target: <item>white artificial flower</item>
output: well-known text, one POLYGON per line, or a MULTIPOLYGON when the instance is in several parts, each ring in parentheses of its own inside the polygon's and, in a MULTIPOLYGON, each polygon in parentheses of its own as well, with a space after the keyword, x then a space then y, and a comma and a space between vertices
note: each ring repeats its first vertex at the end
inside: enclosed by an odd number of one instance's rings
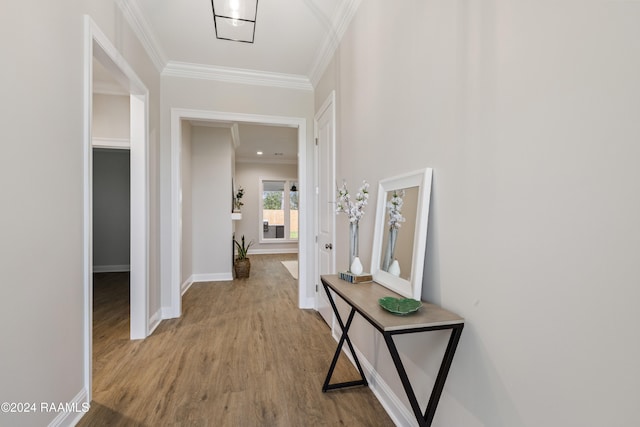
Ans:
POLYGON ((350 223, 355 223, 357 224, 364 214, 364 208, 367 204, 369 195, 368 191, 369 185, 365 179, 362 185, 356 194, 354 202, 348 190, 346 182, 343 182, 342 186, 338 190, 338 195, 336 213, 344 213, 348 216, 350 223))
POLYGON ((394 190, 391 198, 387 204, 387 208, 389 213, 389 223, 390 229, 397 229, 401 227, 401 223, 406 221, 401 213, 403 204, 403 198, 405 194, 404 190, 394 190))

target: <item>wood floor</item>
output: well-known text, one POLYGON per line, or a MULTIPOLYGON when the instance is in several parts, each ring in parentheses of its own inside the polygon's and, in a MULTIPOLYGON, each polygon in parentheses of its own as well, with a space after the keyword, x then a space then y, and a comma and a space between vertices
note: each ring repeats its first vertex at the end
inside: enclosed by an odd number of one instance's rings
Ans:
MULTIPOLYGON (((392 422, 371 391, 363 387, 322 393, 321 388, 336 345, 326 324, 315 311, 297 309, 297 283, 279 261, 286 259, 295 259, 296 255, 252 255, 251 278, 226 282, 195 283, 183 297, 183 317, 164 321, 147 340, 129 341, 129 289, 127 273, 96 274, 94 281, 93 398, 90 411, 80 421, 79 426, 350 426, 394 426, 392 422)), ((357 371, 343 355, 337 366, 333 381, 357 379, 357 371)))

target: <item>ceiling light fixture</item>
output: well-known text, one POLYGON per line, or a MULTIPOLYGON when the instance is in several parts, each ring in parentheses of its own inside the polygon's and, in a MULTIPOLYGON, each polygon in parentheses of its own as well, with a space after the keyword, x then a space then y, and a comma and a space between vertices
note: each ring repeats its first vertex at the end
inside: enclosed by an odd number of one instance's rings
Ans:
POLYGON ((218 39, 248 43, 253 43, 255 34, 258 0, 211 0, 213 13, 216 36, 218 39))
POLYGON ((256 155, 257 154, 259 156, 263 155, 263 152, 261 151, 257 151, 256 155))

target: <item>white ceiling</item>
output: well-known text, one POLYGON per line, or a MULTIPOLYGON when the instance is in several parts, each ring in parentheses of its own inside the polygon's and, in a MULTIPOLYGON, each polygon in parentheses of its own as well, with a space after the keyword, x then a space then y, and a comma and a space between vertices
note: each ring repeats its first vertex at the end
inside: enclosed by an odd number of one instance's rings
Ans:
POLYGON ((150 27, 149 28, 168 60, 186 63, 229 67, 290 74, 308 75, 317 52, 329 31, 339 0, 263 0, 258 2, 254 44, 249 44, 216 39, 213 20, 211 0, 182 0, 178 1, 154 0, 129 0, 130 3, 136 3, 150 27))
MULTIPOLYGON (((236 155, 236 162, 253 163, 297 164, 298 160, 298 132, 297 128, 246 123, 237 123, 238 146, 235 151, 236 155)), ((188 120, 192 126, 218 127, 230 128, 235 124, 231 122, 196 120, 188 120)))
POLYGON ((238 130, 240 143, 236 151, 236 161, 241 162, 246 162, 257 161, 271 163, 297 164, 298 160, 298 130, 295 128, 258 125, 245 123, 238 126, 238 130), (263 152, 262 156, 257 154, 258 151, 263 152))
MULTIPOLYGON (((283 85, 303 90, 311 90, 319 78, 361 0, 258 0, 255 34, 255 40, 253 44, 216 39, 211 0, 119 0, 119 6, 153 60, 159 72, 165 75, 208 75, 210 79, 222 75, 226 78, 254 78, 265 84, 283 85)), ((252 159, 284 163, 297 162, 297 133, 296 129, 242 124, 239 127, 239 144, 235 158, 241 161, 252 159), (255 156, 258 149, 264 152, 262 157, 255 156)), ((98 65, 94 65, 94 88, 104 93, 116 93, 119 85, 98 65)), ((203 122, 192 125, 208 125, 203 122)))
POLYGON ((151 53, 158 68, 165 73, 180 70, 198 69, 246 71, 290 77, 311 83, 319 77, 361 0, 258 0, 254 44, 216 39, 211 0, 120 0, 122 9, 143 42, 151 53))

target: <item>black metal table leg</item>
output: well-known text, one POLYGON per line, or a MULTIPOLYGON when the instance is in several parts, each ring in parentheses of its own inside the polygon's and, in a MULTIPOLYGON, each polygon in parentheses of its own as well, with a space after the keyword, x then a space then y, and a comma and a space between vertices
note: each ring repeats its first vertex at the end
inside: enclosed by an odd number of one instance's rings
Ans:
POLYGON ((368 384, 361 366, 349 337, 348 332, 356 312, 356 310, 352 307, 348 318, 346 324, 344 324, 337 309, 336 305, 327 286, 323 283, 326 292, 333 311, 340 326, 342 333, 339 341, 329 370, 322 388, 323 393, 330 390, 356 386, 367 386, 368 384), (333 384, 329 384, 345 341, 346 341, 361 378, 360 380, 351 381, 333 384))
POLYGON ((460 324, 452 329, 448 344, 439 370, 429 402, 424 415, 427 425, 430 426, 433 420, 438 403, 444 387, 445 382, 455 354, 457 346, 461 336, 464 324, 460 324))
POLYGON ((387 332, 383 333, 388 348, 415 416, 420 427, 430 427, 432 423, 438 403, 442 393, 444 386, 464 325, 460 324, 453 327, 451 333, 447 347, 426 409, 423 416, 420 407, 400 357, 393 339, 393 333, 387 332))

